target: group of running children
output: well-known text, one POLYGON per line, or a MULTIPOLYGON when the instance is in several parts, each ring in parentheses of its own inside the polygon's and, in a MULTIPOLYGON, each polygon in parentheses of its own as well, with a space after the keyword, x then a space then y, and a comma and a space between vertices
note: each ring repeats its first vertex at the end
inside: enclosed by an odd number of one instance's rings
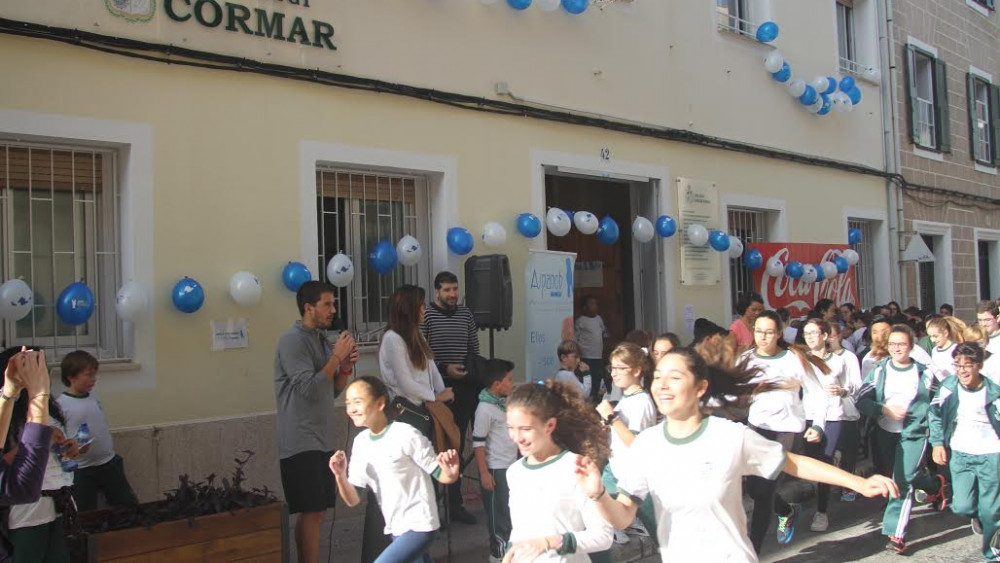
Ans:
MULTIPOLYGON (((982 552, 987 561, 1000 561, 1000 412, 1000 385, 983 374, 985 342, 957 342, 960 325, 944 321, 929 331, 936 345, 927 363, 913 360, 916 337, 911 327, 877 318, 870 326, 872 349, 862 361, 840 346, 838 324, 814 317, 801 326, 805 346, 787 345, 778 313, 764 310, 752 323, 753 346, 742 351, 732 336, 714 335, 686 349, 667 334, 647 349, 626 341, 612 350, 606 370, 621 394, 616 404, 590 401, 593 382, 579 377, 579 350, 564 342, 559 351, 562 368, 573 375, 513 386, 515 364, 498 358, 487 362, 472 435, 491 537, 491 560, 568 562, 609 561, 614 529, 625 530, 638 518, 655 539, 663 561, 756 561, 774 513, 778 518, 778 542, 791 542, 797 510, 776 494, 776 480, 782 472, 817 484, 817 507, 810 529, 825 531, 831 486, 845 491, 844 500, 853 500, 853 494, 888 497, 882 527, 890 551, 905 553, 906 528, 914 502, 923 500, 971 519, 973 530, 982 535, 982 552), (866 479, 853 474, 862 414, 874 421, 874 454, 878 473, 866 479), (755 502, 749 528, 742 500, 744 489, 755 502), (790 451, 797 436, 805 441, 805 456, 790 451), (940 472, 927 471, 927 447, 940 472), (832 464, 839 448, 841 468, 832 464)), ((364 375, 346 388, 347 415, 356 426, 366 428, 354 440, 350 457, 338 450, 329 461, 342 499, 354 506, 366 486, 374 489, 392 541, 376 563, 430 561, 429 549, 440 525, 432 478, 447 484, 459 478, 459 458, 454 450, 436 453, 422 433, 385 415, 390 393, 380 379, 364 375)))

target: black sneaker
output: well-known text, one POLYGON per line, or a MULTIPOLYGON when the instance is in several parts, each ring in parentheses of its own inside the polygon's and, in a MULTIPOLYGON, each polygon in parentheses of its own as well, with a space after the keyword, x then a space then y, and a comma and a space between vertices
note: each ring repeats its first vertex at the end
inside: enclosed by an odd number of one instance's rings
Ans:
POLYGON ((477 524, 477 519, 462 506, 450 508, 449 515, 451 521, 463 523, 469 525, 473 525, 477 524))

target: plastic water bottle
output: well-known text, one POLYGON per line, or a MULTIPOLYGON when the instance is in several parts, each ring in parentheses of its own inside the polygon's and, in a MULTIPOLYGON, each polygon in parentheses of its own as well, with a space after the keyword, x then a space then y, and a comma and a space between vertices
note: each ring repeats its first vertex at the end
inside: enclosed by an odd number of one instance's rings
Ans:
POLYGON ((92 442, 93 438, 90 432, 89 427, 87 423, 82 423, 79 427, 76 435, 74 439, 79 447, 82 447, 92 442))

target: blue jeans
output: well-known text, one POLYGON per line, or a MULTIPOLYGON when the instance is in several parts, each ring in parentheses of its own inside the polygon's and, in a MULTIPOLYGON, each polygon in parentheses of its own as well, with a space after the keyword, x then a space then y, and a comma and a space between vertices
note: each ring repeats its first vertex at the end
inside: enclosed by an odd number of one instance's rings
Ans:
POLYGON ((432 563, 429 551, 437 534, 437 530, 428 532, 408 531, 401 535, 395 536, 392 542, 376 559, 374 563, 432 563))

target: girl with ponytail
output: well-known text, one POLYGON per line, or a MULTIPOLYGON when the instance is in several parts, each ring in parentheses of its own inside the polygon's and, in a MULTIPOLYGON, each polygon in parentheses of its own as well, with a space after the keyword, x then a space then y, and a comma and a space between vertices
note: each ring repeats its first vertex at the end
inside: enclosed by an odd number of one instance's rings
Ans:
POLYGON ((926 325, 927 334, 934 346, 931 351, 931 365, 941 374, 947 374, 938 379, 943 379, 948 376, 955 375, 953 352, 957 346, 965 340, 966 324, 955 317, 938 317, 928 321, 926 325))
POLYGON ((597 412, 572 384, 550 381, 520 385, 509 396, 506 409, 509 434, 524 458, 507 469, 512 527, 510 545, 503 562, 541 561, 567 563, 589 563, 588 553, 598 553, 611 547, 613 534, 611 526, 602 519, 595 506, 573 478, 577 456, 583 455, 603 467, 610 454, 608 432, 597 412))
POLYGON ((737 355, 736 342, 730 337, 713 336, 702 343, 696 352, 690 349, 673 349, 660 360, 654 372, 652 395, 665 421, 639 434, 630 451, 630 462, 620 478, 618 498, 612 498, 603 487, 598 462, 585 457, 577 461, 577 479, 584 492, 594 500, 601 515, 617 528, 629 526, 644 498, 652 498, 658 525, 656 532, 663 561, 723 561, 753 563, 758 559, 746 533, 746 518, 742 505, 742 477, 752 475, 774 480, 782 471, 801 478, 851 488, 869 497, 899 494, 891 480, 881 476, 864 479, 810 458, 786 452, 780 444, 766 439, 742 424, 704 414, 707 402, 727 406, 779 388, 774 383, 759 380, 759 369, 737 355))

